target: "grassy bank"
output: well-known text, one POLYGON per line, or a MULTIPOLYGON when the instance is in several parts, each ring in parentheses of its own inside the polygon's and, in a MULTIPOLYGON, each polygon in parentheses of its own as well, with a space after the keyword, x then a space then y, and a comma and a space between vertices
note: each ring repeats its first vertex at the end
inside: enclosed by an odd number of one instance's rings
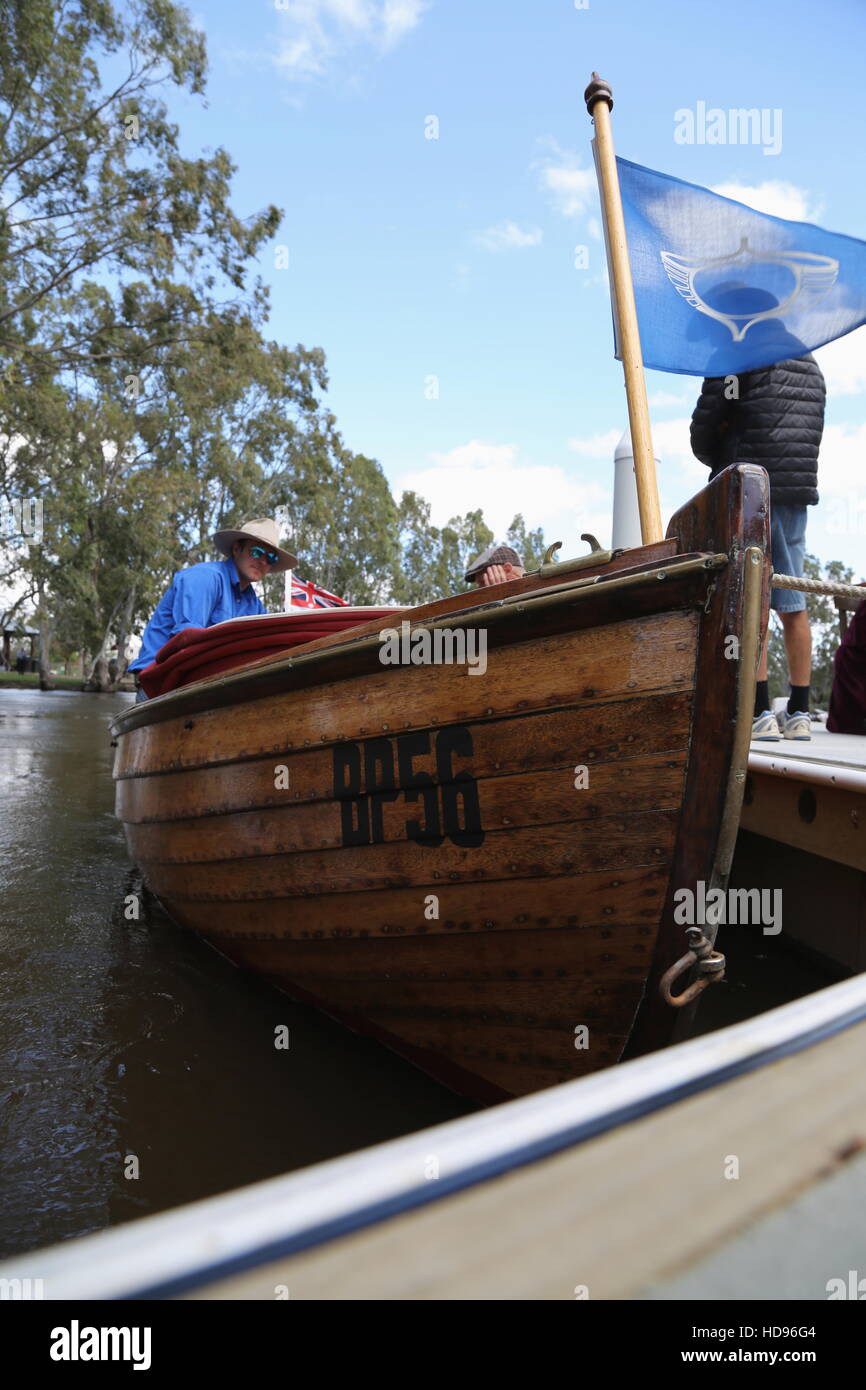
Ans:
MULTIPOLYGON (((39 674, 28 672, 21 674, 16 672, 0 671, 0 688, 16 688, 39 689, 39 674)), ((83 690, 83 681, 81 677, 68 677, 59 675, 51 678, 56 690, 76 691, 83 693, 95 693, 83 690)))

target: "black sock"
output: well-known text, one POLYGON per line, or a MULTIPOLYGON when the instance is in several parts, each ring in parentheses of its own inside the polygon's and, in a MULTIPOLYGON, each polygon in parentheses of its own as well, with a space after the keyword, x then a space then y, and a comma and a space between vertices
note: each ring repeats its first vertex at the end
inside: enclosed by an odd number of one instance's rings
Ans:
POLYGON ((791 714, 800 712, 805 713, 809 713, 809 705, 810 685, 800 686, 796 686, 791 684, 791 693, 788 701, 787 712, 791 714))
POLYGON ((756 687, 754 713, 756 717, 770 708, 768 680, 757 682, 756 687))

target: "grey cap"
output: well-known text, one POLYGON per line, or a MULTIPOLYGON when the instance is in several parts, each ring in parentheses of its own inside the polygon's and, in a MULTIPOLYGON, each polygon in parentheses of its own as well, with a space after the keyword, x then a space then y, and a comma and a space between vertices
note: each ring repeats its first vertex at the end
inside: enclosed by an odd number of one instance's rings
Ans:
POLYGON ((465 573, 464 580, 468 583, 485 569, 492 565, 509 563, 523 568, 522 560, 516 551, 511 547, 494 542, 474 560, 465 573))

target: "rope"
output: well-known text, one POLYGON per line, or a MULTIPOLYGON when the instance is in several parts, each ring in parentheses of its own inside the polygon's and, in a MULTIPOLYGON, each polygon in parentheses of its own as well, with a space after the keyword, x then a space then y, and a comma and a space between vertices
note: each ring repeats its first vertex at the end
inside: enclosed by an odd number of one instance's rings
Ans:
POLYGON ((771 577, 771 587, 784 588, 818 594, 835 595, 866 599, 866 586, 850 584, 834 581, 817 580, 774 573, 771 577))

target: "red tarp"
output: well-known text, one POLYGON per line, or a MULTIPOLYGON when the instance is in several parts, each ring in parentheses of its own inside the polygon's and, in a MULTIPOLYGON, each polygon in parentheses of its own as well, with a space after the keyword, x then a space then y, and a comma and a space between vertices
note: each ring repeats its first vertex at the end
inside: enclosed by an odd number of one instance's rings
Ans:
POLYGON ((293 648, 300 645, 371 621, 392 619, 403 610, 398 608, 353 608, 344 606, 225 621, 207 629, 191 627, 176 634, 159 651, 154 662, 140 672, 140 682, 147 695, 152 698, 193 682, 293 648))

